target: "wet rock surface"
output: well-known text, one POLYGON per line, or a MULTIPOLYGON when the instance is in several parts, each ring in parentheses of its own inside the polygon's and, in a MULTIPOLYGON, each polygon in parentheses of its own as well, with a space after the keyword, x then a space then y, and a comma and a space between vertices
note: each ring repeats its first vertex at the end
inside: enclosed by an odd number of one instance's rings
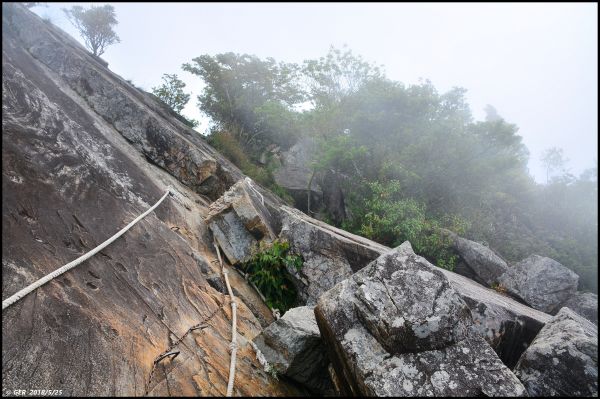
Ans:
POLYGON ((309 388, 314 394, 333 396, 333 386, 328 374, 329 361, 315 319, 313 307, 305 306, 288 310, 284 315, 264 330, 253 340, 271 366, 279 373, 291 378, 309 388))
POLYGON ((471 329, 473 323, 470 310, 440 271, 421 257, 416 256, 407 242, 400 247, 381 256, 362 270, 335 286, 321 297, 315 309, 316 319, 344 394, 376 396, 522 396, 526 390, 512 372, 504 365, 483 338, 471 329))
POLYGON ((511 295, 523 301, 533 308, 551 314, 555 314, 561 305, 577 291, 579 276, 553 259, 536 255, 532 255, 512 266, 499 278, 499 282, 507 291, 511 295))
POLYGON ((582 396, 598 396, 598 331, 596 326, 568 308, 563 307, 556 316, 552 318, 540 332, 530 346, 523 354, 515 368, 515 373, 524 384, 530 396, 561 396, 565 397, 582 396))

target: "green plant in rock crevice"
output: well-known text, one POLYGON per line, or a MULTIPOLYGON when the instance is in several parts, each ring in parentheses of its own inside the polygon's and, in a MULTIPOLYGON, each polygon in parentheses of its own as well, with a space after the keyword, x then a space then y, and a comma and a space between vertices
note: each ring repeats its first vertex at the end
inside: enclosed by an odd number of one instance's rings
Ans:
POLYGON ((251 259, 241 265, 243 271, 248 274, 249 281, 256 285, 258 289, 265 297, 267 306, 272 309, 278 309, 283 313, 297 304, 297 291, 289 274, 286 268, 287 266, 296 270, 300 270, 303 264, 303 260, 301 256, 290 252, 290 246, 287 241, 279 240, 275 240, 270 244, 266 244, 261 241, 259 250, 253 255, 251 259))

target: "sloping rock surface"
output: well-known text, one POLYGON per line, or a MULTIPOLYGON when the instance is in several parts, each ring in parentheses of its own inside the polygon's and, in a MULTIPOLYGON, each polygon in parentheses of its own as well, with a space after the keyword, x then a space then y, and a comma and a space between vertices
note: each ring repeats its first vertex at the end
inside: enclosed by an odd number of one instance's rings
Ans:
POLYGON ((554 314, 559 310, 560 305, 576 293, 578 284, 579 276, 553 259, 536 255, 532 255, 509 268, 499 279, 499 283, 504 286, 509 294, 522 300, 531 307, 547 313, 554 314))
POLYGON ((387 248, 379 244, 334 228, 307 216, 297 210, 282 206, 282 228, 280 236, 288 241, 293 252, 300 253, 305 260, 300 272, 291 267, 287 271, 293 276, 302 302, 313 306, 322 294, 339 282, 347 278, 384 252, 387 248))
MULTIPOLYGON (((4 298, 100 244, 160 198, 170 184, 176 193, 114 243, 83 264, 43 286, 2 312, 2 384, 4 389, 62 389, 67 396, 143 396, 147 388, 150 396, 224 396, 229 372, 231 325, 230 307, 227 298, 208 284, 203 269, 217 271, 211 238, 204 220, 210 200, 218 198, 232 183, 243 177, 240 172, 153 100, 104 67, 73 39, 16 3, 3 3, 2 227, 2 294, 4 298), (149 381, 154 359, 192 326, 214 313, 214 317, 203 328, 193 331, 175 347, 179 356, 159 362, 149 381)), ((274 396, 300 394, 296 388, 263 372, 249 343, 262 328, 243 300, 238 300, 239 349, 234 394, 274 396)), ((242 291, 243 278, 236 283, 242 291)))
POLYGON ((597 326, 598 324, 598 296, 595 294, 587 292, 577 292, 565 302, 563 303, 562 307, 567 307, 572 310, 576 313, 585 318, 593 323, 597 326))
POLYGON ((343 394, 365 396, 522 396, 525 392, 523 385, 501 361, 480 335, 471 330, 472 321, 470 309, 454 290, 441 272, 423 258, 415 255, 407 242, 397 249, 386 253, 348 279, 338 284, 321 297, 315 309, 316 319, 341 385, 343 394))
POLYGON ((515 373, 523 383, 531 396, 561 396, 565 397, 598 396, 598 327, 564 306, 554 318, 544 326, 530 346, 523 354, 515 368, 515 373))
POLYGON ((458 236, 452 233, 453 243, 453 247, 459 255, 462 261, 463 267, 457 267, 454 271, 487 286, 497 283, 499 278, 508 268, 507 263, 491 249, 481 244, 458 236))

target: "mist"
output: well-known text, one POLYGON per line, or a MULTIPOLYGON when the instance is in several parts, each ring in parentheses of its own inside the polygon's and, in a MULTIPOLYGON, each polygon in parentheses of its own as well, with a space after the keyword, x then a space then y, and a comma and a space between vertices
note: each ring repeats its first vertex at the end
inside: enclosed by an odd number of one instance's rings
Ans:
MULTIPOLYGON (((383 66, 389 78, 407 84, 416 84, 421 79, 429 79, 441 93, 456 87, 463 87, 474 118, 484 120, 484 108, 490 103, 506 121, 517 125, 530 154, 528 168, 535 181, 545 184, 547 175, 542 162, 543 151, 553 147, 563 149, 569 171, 576 176, 597 163, 597 68, 597 4, 302 4, 129 4, 113 3, 120 22, 116 29, 122 42, 109 48, 103 56, 113 70, 146 90, 157 85, 163 73, 177 73, 186 84, 193 100, 186 105, 182 114, 200 121, 199 131, 205 132, 209 119, 199 111, 195 99, 204 85, 198 77, 181 70, 182 64, 199 55, 229 52, 254 54, 262 58, 271 57, 284 62, 298 62, 323 56, 331 45, 341 48, 344 44, 368 61, 383 66)), ((77 33, 65 17, 60 8, 77 3, 50 3, 31 9, 76 37, 77 33)))

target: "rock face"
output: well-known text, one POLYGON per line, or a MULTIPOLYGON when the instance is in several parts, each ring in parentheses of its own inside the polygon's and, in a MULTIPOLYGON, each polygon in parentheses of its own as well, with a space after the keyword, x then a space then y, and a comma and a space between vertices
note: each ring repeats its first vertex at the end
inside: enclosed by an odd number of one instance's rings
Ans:
POLYGON ((206 222, 213 233, 215 238, 231 264, 235 264, 247 260, 258 246, 258 242, 262 240, 270 242, 277 236, 273 230, 271 221, 273 217, 270 212, 264 204, 264 199, 261 194, 254 189, 254 185, 248 178, 236 183, 216 201, 211 204, 207 215, 206 222))
POLYGON ((562 306, 567 307, 572 310, 576 313, 597 325, 598 325, 598 297, 596 294, 590 293, 577 292, 565 302, 562 306))
POLYGON ((489 286, 498 282, 499 277, 508 269, 507 263, 493 251, 489 248, 477 242, 471 241, 453 234, 453 247, 461 258, 463 267, 457 267, 454 271, 460 274, 472 279, 482 284, 489 286))
POLYGON ((509 268, 499 279, 499 283, 504 286, 509 294, 520 299, 530 306, 547 313, 554 314, 558 311, 559 306, 563 303, 577 291, 579 276, 553 259, 536 255, 532 255, 509 268))
POLYGON ((386 247, 352 234, 334 228, 307 216, 292 208, 282 207, 282 228, 280 236, 289 241, 291 250, 302 255, 304 262, 302 269, 298 272, 292 267, 288 268, 288 272, 293 276, 301 301, 309 305, 314 305, 321 295, 336 284, 352 275, 355 271, 359 270, 386 250, 386 247))
POLYGON ((515 369, 515 373, 524 384, 530 396, 561 396, 565 397, 582 396, 598 396, 598 331, 596 326, 564 306, 558 313, 540 332, 530 346, 523 354, 515 369))
POLYGON ((287 376, 311 389, 314 394, 333 395, 333 386, 328 374, 329 359, 327 359, 325 347, 321 339, 314 315, 313 307, 305 306, 288 310, 282 317, 273 323, 253 340, 271 366, 279 373, 287 376))
POLYGON ((452 286, 460 295, 470 308, 474 322, 473 328, 488 342, 507 366, 511 368, 515 365, 521 355, 543 326, 550 320, 551 316, 522 304, 507 296, 502 295, 491 289, 485 287, 465 277, 444 269, 440 269, 452 286))
MULTIPOLYGON (((201 137, 166 113, 161 106, 100 64, 85 49, 59 29, 45 22, 17 3, 3 3, 2 180, 2 299, 100 244, 158 200, 170 184, 176 193, 166 199, 159 207, 111 245, 81 265, 40 288, 2 312, 2 386, 6 389, 62 389, 66 396, 143 396, 147 386, 150 396, 223 396, 226 391, 230 360, 231 313, 227 298, 207 282, 206 277, 214 278, 216 257, 208 228, 202 219, 208 212, 208 198, 216 199, 232 184, 243 177, 238 170, 202 141, 201 137), (154 359, 193 326, 215 312, 204 328, 193 331, 174 348, 180 352, 176 358, 160 360, 150 380, 154 359)), ((239 345, 234 395, 286 396, 302 394, 298 389, 263 372, 249 343, 262 329, 244 298, 238 304, 239 345)), ((244 279, 231 283, 244 292, 244 279)))
POLYGON ((274 172, 274 176, 276 183, 287 190, 294 198, 295 205, 300 209, 307 212, 308 197, 309 193, 308 187, 312 177, 310 192, 311 198, 311 211, 317 209, 322 203, 323 195, 323 191, 318 181, 314 179, 312 170, 310 166, 316 145, 315 141, 310 138, 303 138, 295 144, 287 151, 282 154, 282 165, 274 172))
POLYGON ((338 284, 321 297, 315 309, 316 319, 341 385, 342 393, 347 395, 378 396, 522 396, 526 390, 512 372, 504 365, 483 338, 471 329, 473 323, 470 310, 440 271, 421 257, 416 256, 407 242, 400 247, 381 256, 362 270, 338 284))

